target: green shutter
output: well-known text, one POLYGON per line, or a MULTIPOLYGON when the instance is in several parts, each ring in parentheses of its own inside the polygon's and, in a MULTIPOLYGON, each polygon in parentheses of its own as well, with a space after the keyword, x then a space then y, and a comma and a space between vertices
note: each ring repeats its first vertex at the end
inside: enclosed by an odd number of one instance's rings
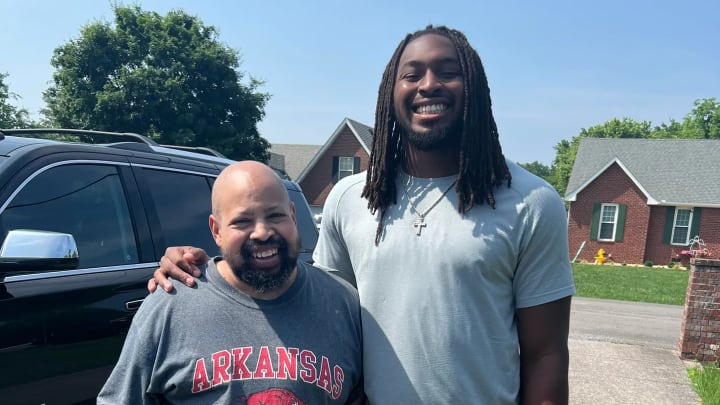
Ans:
POLYGON ((598 231, 600 218, 601 206, 600 202, 593 204, 592 218, 590 230, 590 234, 589 239, 592 240, 597 240, 598 236, 598 231))
POLYGON ((339 175, 338 171, 339 167, 339 156, 333 156, 332 159, 332 171, 331 175, 332 181, 333 184, 337 183, 339 179, 339 175))
POLYGON ((626 216, 627 206, 623 204, 618 205, 619 208, 617 220, 617 228, 615 234, 615 242, 622 242, 624 235, 624 227, 626 216))
POLYGON ((666 218, 663 237, 663 243, 667 244, 671 243, 673 224, 674 226, 675 207, 667 207, 666 214, 666 218))
POLYGON ((695 236, 699 236, 701 216, 702 209, 698 207, 697 207, 693 209, 693 215, 692 222, 690 228, 689 238, 691 239, 695 237, 695 236))

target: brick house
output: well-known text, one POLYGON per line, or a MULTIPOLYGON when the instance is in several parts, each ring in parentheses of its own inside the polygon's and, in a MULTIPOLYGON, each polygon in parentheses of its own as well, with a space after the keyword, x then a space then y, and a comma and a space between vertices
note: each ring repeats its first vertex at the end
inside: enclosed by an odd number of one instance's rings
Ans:
POLYGON ((705 249, 705 255, 712 258, 720 257, 720 140, 632 139, 583 138, 580 143, 564 199, 569 205, 568 226, 570 257, 591 262, 602 247, 616 263, 639 264, 649 261, 658 266, 674 261, 688 262, 691 254, 700 257, 699 250, 705 249), (705 244, 692 243, 695 237, 705 244))
MULTIPOLYGON (((352 174, 367 170, 372 142, 372 128, 351 119, 345 118, 325 143, 321 145, 295 177, 291 175, 291 179, 299 183, 315 217, 319 221, 324 203, 330 190, 339 179, 352 174)), ((297 160, 294 156, 286 155, 284 161, 297 160)))

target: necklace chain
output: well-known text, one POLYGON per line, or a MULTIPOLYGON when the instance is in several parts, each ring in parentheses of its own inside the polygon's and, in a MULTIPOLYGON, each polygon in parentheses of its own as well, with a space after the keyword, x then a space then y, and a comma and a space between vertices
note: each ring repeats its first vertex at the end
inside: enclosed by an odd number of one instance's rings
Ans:
POLYGON ((410 198, 409 193, 405 184, 403 184, 403 191, 404 191, 411 209, 418 217, 417 219, 413 221, 413 227, 417 229, 416 235, 420 236, 423 228, 428 225, 424 222, 424 218, 429 214, 431 210, 435 208, 439 203, 452 188, 456 183, 458 179, 454 180, 433 204, 422 213, 420 211, 410 198))

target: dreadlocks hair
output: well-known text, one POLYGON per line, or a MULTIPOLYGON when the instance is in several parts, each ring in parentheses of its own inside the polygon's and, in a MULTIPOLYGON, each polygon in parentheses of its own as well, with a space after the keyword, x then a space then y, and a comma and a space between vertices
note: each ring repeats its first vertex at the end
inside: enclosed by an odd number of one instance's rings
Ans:
POLYGON ((460 139, 459 172, 455 188, 458 195, 458 212, 465 213, 478 204, 488 203, 490 207, 495 208, 494 188, 505 182, 510 186, 511 176, 500 146, 497 128, 492 112, 489 87, 484 69, 478 53, 473 49, 462 32, 442 26, 431 26, 407 35, 398 45, 384 71, 378 92, 373 141, 366 181, 362 194, 368 201, 368 207, 372 213, 380 212, 374 244, 379 244, 383 229, 383 222, 387 208, 397 202, 395 180, 404 151, 400 138, 403 130, 396 121, 393 100, 398 64, 402 54, 408 44, 423 35, 436 34, 448 38, 455 46, 462 72, 464 101, 460 139))

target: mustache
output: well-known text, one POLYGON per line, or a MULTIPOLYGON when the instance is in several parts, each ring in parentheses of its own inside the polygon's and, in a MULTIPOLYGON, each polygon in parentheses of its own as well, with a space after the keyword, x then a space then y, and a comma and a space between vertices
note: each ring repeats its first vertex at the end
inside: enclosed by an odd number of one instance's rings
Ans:
POLYGON ((278 253, 285 252, 288 250, 288 242, 283 238, 277 235, 271 235, 268 239, 264 241, 260 241, 248 240, 242 245, 241 250, 242 257, 246 259, 249 259, 253 251, 265 247, 272 246, 278 248, 278 253))

